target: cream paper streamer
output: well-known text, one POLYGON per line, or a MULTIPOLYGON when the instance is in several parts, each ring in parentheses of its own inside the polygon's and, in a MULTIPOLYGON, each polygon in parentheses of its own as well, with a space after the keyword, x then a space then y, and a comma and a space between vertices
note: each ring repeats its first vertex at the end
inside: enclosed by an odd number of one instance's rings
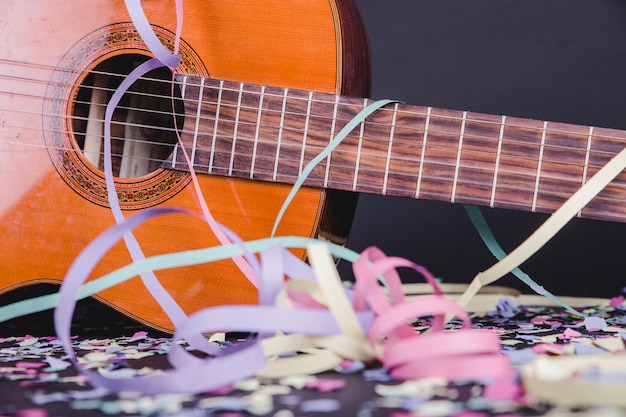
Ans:
POLYGON ((521 369, 522 381, 525 390, 533 399, 564 407, 616 406, 621 407, 626 407, 626 398, 624 394, 626 387, 626 381, 624 377, 626 373, 626 358, 620 355, 599 355, 594 355, 563 357, 554 357, 542 356, 521 369))
POLYGON ((351 302, 347 296, 331 255, 326 244, 321 242, 312 244, 307 247, 307 255, 316 277, 316 282, 294 280, 287 283, 277 298, 277 304, 283 305, 288 303, 285 293, 290 289, 300 289, 309 293, 318 301, 325 305, 334 317, 342 333, 338 335, 320 336, 297 334, 286 335, 279 334, 261 341, 265 355, 273 360, 260 372, 259 376, 277 378, 297 374, 312 374, 336 368, 346 359, 359 359, 366 362, 374 360, 375 355, 357 318, 351 302), (302 352, 303 354, 285 357, 279 355, 292 352, 302 352))
POLYGON ((523 263, 540 249, 574 217, 605 187, 626 168, 626 149, 623 149, 601 169, 557 210, 530 236, 508 255, 486 270, 477 274, 459 299, 461 305, 466 306, 482 287, 496 281, 523 263))

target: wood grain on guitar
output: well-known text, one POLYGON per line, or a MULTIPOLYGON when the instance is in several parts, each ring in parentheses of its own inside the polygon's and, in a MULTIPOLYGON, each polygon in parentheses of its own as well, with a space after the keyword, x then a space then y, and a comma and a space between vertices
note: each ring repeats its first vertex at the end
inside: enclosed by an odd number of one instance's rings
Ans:
MULTIPOLYGON (((79 4, 11 1, 4 5, 0 23, 0 144, 0 292, 40 282, 60 282, 73 259, 93 238, 114 223, 103 191, 103 176, 97 157, 101 124, 98 118, 115 78, 112 73, 128 71, 128 62, 144 60, 148 52, 129 21, 123 1, 102 0, 79 4)), ((313 1, 308 3, 276 1, 189 1, 185 1, 181 73, 334 93, 368 96, 370 83, 369 50, 361 17, 352 1, 313 1)), ((237 232, 244 240, 268 237, 276 216, 290 188, 282 185, 202 175, 199 182, 215 218, 237 232)), ((188 174, 156 167, 144 157, 160 159, 163 154, 151 155, 156 147, 135 151, 123 149, 137 143, 126 137, 121 138, 117 185, 122 207, 130 211, 159 204, 179 206, 198 211, 197 197, 188 183, 188 174)), ((256 302, 256 290, 229 260, 205 266, 158 273, 161 281, 188 313, 212 305, 256 302)), ((279 234, 345 239, 357 195, 309 188, 300 192, 278 230, 279 234)), ((206 223, 185 217, 153 220, 135 233, 146 255, 217 245, 206 223)), ((134 318, 161 329, 174 329, 160 308, 148 295, 138 278, 99 294, 100 299, 134 318)), ((163 43, 172 45, 176 16, 169 2, 155 1, 144 4, 148 18, 163 43)), ((116 123, 125 131, 152 131, 147 140, 155 136, 145 109, 128 109, 142 100, 131 99, 116 114, 116 123)), ((127 264, 130 260, 123 245, 117 245, 99 266, 93 277, 127 264)))

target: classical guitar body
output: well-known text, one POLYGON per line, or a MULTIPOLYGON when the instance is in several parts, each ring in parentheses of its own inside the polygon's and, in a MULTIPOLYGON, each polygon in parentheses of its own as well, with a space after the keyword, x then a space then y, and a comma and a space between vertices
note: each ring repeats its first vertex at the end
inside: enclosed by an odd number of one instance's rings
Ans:
MULTIPOLYGON (((0 293, 39 282, 60 282, 77 254, 93 239, 115 223, 107 198, 100 154, 103 109, 113 84, 111 72, 126 72, 149 57, 149 52, 134 28, 122 0, 94 0, 86 2, 6 0, 0 18, 0 293)), ((205 77, 366 97, 370 83, 369 52, 364 26, 354 4, 349 0, 209 0, 185 0, 180 54, 183 58, 179 72, 205 77)), ((119 150, 115 163, 117 191, 125 216, 152 206, 176 206, 199 212, 197 197, 187 173, 140 163, 145 151, 128 149, 122 122, 130 120, 141 129, 145 118, 158 112, 141 113, 132 109, 133 103, 122 103, 114 118, 112 134, 119 150)), ((268 237, 290 186, 199 174, 201 190, 214 217, 246 240, 268 237)), ((231 260, 197 267, 158 272, 159 280, 188 313, 213 305, 257 302, 257 292, 231 260)), ((346 233, 354 203, 353 194, 308 188, 300 190, 279 226, 278 235, 320 236, 340 239, 346 233)), ((211 246, 219 244, 207 224, 190 216, 174 215, 156 218, 135 231, 145 256, 211 246)), ((138 278, 100 293, 97 297, 128 315, 160 329, 172 330, 173 326, 138 278)), ((161 41, 172 47, 177 19, 172 1, 147 0, 143 4, 148 19, 161 41)), ((97 277, 131 262, 127 249, 120 243, 102 260, 92 277, 97 277)), ((164 152, 158 146, 146 152, 164 152)), ((171 123, 171 114, 162 123, 171 123)))

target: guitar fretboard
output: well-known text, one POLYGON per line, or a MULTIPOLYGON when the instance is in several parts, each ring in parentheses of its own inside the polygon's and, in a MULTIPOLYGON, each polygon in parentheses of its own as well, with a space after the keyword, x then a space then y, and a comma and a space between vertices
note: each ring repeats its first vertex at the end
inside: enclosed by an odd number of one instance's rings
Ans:
MULTIPOLYGON (((626 132, 617 130, 401 104, 393 104, 376 112, 351 132, 329 157, 317 165, 304 184, 310 186, 520 210, 549 213, 555 210, 626 145, 626 132)), ((184 76, 180 84, 184 95, 186 122, 181 136, 197 172, 209 174, 293 184, 306 165, 324 149, 344 125, 373 101, 360 98, 184 76)), ((582 211, 581 217, 626 222, 626 175, 621 174, 582 211)), ((164 167, 189 170, 179 149, 164 167)))

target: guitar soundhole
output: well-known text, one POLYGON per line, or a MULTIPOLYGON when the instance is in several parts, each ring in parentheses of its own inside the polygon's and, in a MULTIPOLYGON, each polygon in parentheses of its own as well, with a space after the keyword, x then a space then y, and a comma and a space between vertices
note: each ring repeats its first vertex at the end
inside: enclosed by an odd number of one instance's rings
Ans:
MULTIPOLYGON (((88 34, 71 47, 59 61, 49 80, 42 109, 43 136, 51 160, 58 173, 69 186, 80 195, 93 203, 109 207, 107 188, 103 167, 103 124, 106 104, 123 78, 152 55, 131 22, 123 22, 102 27, 88 34)), ((120 206, 124 209, 133 210, 156 205, 172 197, 185 188, 191 179, 189 173, 159 168, 161 161, 168 157, 177 141, 175 125, 179 130, 183 128, 182 107, 180 92, 175 90, 172 104, 171 75, 170 69, 162 68, 147 74, 134 84, 115 109, 111 125, 113 174, 120 206)), ((181 65, 177 69, 179 73, 210 76, 200 58, 182 38, 180 44, 181 65)), ((176 36, 167 29, 154 26, 156 36, 172 51, 176 36)))
MULTIPOLYGON (((177 141, 176 129, 181 130, 184 121, 182 115, 184 111, 179 89, 175 87, 172 99, 171 71, 166 68, 160 68, 150 72, 136 81, 124 95, 113 113, 111 125, 111 146, 113 174, 119 178, 136 178, 145 176, 157 170, 165 159, 170 155, 177 141)), ((104 170, 104 122, 106 106, 119 85, 132 70, 146 60, 145 56, 137 54, 123 54, 111 57, 98 64, 86 77, 78 90, 73 111, 72 122, 75 141, 87 161, 99 170, 104 170)))

